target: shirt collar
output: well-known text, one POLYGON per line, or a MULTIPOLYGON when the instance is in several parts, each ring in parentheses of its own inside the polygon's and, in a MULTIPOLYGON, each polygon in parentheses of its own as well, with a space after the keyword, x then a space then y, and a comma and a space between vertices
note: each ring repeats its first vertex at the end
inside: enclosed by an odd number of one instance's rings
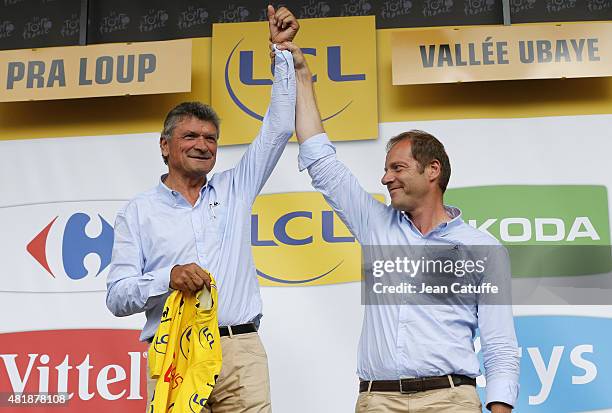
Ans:
MULTIPOLYGON (((173 190, 166 185, 164 181, 168 175, 167 173, 160 176, 159 183, 157 187, 157 192, 159 193, 163 200, 168 202, 172 205, 177 205, 182 196, 178 191, 173 190)), ((207 179, 206 184, 201 187, 200 192, 200 199, 202 198, 205 190, 210 186, 211 188, 213 187, 211 184, 210 179, 207 179)))
MULTIPOLYGON (((447 221, 440 224, 429 233, 430 234, 438 233, 443 234, 447 233, 463 223, 462 216, 462 211, 458 208, 453 206, 443 205, 446 212, 451 219, 450 221, 447 221)), ((420 233, 408 215, 405 211, 401 211, 402 216, 409 224, 412 229, 420 234, 420 233)))

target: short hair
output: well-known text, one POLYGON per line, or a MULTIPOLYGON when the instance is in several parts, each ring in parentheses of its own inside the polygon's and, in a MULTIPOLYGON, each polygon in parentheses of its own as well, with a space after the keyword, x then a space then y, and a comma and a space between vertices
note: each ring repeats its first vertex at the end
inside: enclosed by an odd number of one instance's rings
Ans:
POLYGON ((441 167, 441 172, 437 183, 444 194, 451 176, 451 165, 443 144, 439 140, 429 133, 419 130, 411 130, 402 133, 390 139, 386 146, 387 153, 398 143, 402 141, 407 140, 411 142, 411 149, 412 157, 420 164, 419 172, 423 173, 426 165, 435 160, 439 160, 441 167))
MULTIPOLYGON (((161 133, 161 137, 167 140, 170 140, 173 134, 176 125, 184 119, 190 117, 194 117, 200 120, 210 122, 216 127, 218 135, 220 132, 220 120, 217 114, 211 106, 195 101, 193 102, 182 102, 169 111, 164 121, 163 129, 161 133)), ((168 165, 168 160, 166 156, 162 155, 165 164, 168 165)))

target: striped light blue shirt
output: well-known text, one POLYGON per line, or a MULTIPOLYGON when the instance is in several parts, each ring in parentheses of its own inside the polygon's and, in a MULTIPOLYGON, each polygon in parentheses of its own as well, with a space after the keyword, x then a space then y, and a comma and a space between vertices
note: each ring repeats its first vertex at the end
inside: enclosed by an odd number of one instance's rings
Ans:
POLYGON ((141 341, 153 337, 160 321, 164 303, 169 294, 170 270, 176 265, 195 263, 210 271, 216 279, 219 295, 218 321, 220 325, 234 325, 249 322, 263 312, 257 276, 251 249, 251 212, 252 204, 274 168, 294 130, 296 89, 292 56, 289 51, 277 52, 275 59, 275 73, 271 102, 258 135, 235 167, 212 176, 202 188, 194 206, 185 200, 181 194, 170 189, 162 182, 155 188, 141 194, 129 202, 116 218, 114 244, 107 284, 106 306, 117 316, 125 316, 144 311, 147 319, 141 335, 141 341))
MULTIPOLYGON (((511 305, 475 305, 468 306, 398 305, 366 305, 358 354, 358 376, 364 380, 394 380, 405 377, 422 377, 461 374, 473 377, 480 376, 479 362, 473 346, 476 329, 480 330, 481 344, 487 387, 486 405, 492 402, 503 402, 514 406, 518 395, 519 359, 511 305)), ((337 160, 334 147, 324 133, 309 139, 300 146, 299 161, 300 170, 308 169, 314 187, 322 193, 328 202, 362 245, 499 245, 498 241, 465 223, 458 208, 445 207, 452 219, 440 225, 424 237, 405 214, 376 200, 362 188, 346 166, 337 160)))

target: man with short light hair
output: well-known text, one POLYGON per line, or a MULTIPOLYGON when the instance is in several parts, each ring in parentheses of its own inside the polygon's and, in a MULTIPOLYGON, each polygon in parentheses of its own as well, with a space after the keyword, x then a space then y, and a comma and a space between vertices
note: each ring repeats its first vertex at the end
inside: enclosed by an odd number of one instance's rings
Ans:
MULTIPOLYGON (((479 328, 487 385, 486 407, 494 413, 508 413, 516 403, 518 393, 519 357, 510 302, 473 301, 459 305, 451 300, 458 298, 450 294, 451 305, 428 305, 429 294, 423 294, 423 305, 391 301, 388 305, 366 304, 360 342, 357 371, 360 381, 356 412, 481 413, 481 404, 475 387, 476 377, 480 375, 478 360, 474 350, 473 339, 479 328)), ((427 132, 414 130, 403 133, 391 139, 388 145, 382 184, 387 187, 392 202, 389 206, 379 202, 361 187, 349 169, 336 158, 336 149, 325 134, 314 94, 312 76, 298 46, 288 42, 281 46, 293 52, 297 78, 296 134, 300 145, 299 168, 308 170, 314 187, 319 190, 363 247, 402 246, 428 248, 438 245, 447 255, 466 250, 465 246, 492 246, 495 262, 487 269, 498 274, 504 286, 510 278, 505 251, 497 240, 465 223, 459 209, 444 205, 443 198, 451 172, 450 163, 443 144, 427 132)))

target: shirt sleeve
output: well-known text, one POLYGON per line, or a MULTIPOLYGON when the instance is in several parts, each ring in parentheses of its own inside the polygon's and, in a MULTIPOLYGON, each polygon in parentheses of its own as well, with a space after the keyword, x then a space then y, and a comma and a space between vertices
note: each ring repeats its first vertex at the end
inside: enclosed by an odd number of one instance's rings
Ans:
POLYGON ((163 267, 150 272, 143 272, 144 262, 139 233, 137 207, 133 204, 129 204, 124 211, 118 213, 115 224, 114 241, 112 255, 107 282, 106 305, 115 316, 126 316, 145 311, 157 305, 159 301, 164 300, 163 295, 169 291, 170 273, 173 266, 163 267))
POLYGON ((371 217, 385 213, 387 206, 378 201, 370 194, 361 187, 356 178, 344 164, 337 159, 335 147, 329 140, 326 134, 322 133, 308 139, 300 145, 298 163, 300 171, 307 169, 311 177, 313 187, 322 193, 329 204, 347 226, 360 243, 366 243, 371 217))
POLYGON ((496 402, 502 402, 515 407, 519 389, 519 372, 520 360, 511 303, 511 276, 508 252, 503 246, 498 245, 490 248, 487 270, 484 280, 499 288, 499 293, 495 295, 488 293, 486 297, 480 299, 478 310, 478 319, 481 341, 481 348, 484 364, 486 383, 486 405, 490 410, 490 404, 496 402))
POLYGON ((246 152, 234 169, 234 184, 238 191, 238 196, 245 196, 248 202, 252 203, 263 187, 277 163, 289 139, 293 134, 295 123, 296 87, 295 73, 292 56, 289 51, 281 51, 275 50, 274 77, 271 95, 271 101, 263 120, 261 128, 256 138, 249 146, 246 152))

